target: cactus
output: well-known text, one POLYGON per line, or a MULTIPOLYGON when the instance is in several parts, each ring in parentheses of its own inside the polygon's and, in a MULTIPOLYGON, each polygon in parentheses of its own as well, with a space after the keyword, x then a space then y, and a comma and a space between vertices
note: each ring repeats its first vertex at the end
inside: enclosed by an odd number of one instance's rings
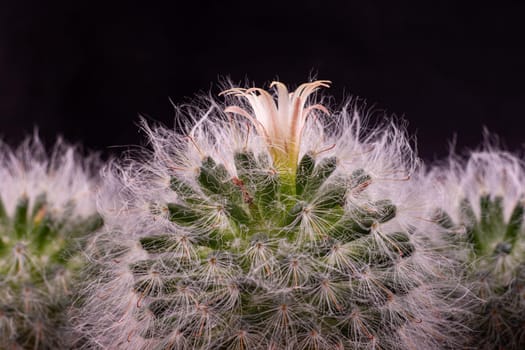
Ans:
POLYGON ((88 249, 92 264, 83 293, 83 304, 77 315, 77 329, 88 341, 84 348, 134 349, 434 349, 453 342, 454 323, 443 322, 453 307, 442 289, 447 286, 449 261, 436 252, 427 233, 437 229, 437 225, 419 215, 426 205, 410 177, 417 163, 402 130, 386 122, 364 133, 358 107, 349 104, 333 116, 323 104, 308 103, 319 88, 330 85, 326 80, 303 84, 290 94, 284 84, 275 81, 276 97, 261 88, 225 90, 226 103, 208 100, 208 110, 198 110, 197 104, 179 112, 185 121, 182 134, 160 127, 145 126, 154 152, 106 169, 103 189, 99 193, 100 210, 106 225, 92 240, 88 249))
POLYGON ((89 168, 94 164, 91 160, 81 161, 74 148, 59 141, 48 158, 37 136, 27 141, 15 151, 0 143, 0 349, 51 349, 66 348, 68 344, 66 317, 72 294, 71 281, 79 266, 77 239, 101 225, 100 218, 96 213, 92 193, 94 182, 89 168))
POLYGON ((525 174, 522 162, 513 155, 506 152, 490 150, 472 153, 466 163, 452 156, 449 166, 431 171, 430 177, 440 188, 443 199, 441 208, 436 210, 435 219, 447 230, 456 247, 455 254, 466 264, 464 278, 469 288, 477 298, 477 302, 471 303, 468 307, 470 315, 466 322, 472 330, 471 338, 467 338, 470 345, 480 349, 523 349, 525 344, 525 230, 523 226, 525 182, 525 174))

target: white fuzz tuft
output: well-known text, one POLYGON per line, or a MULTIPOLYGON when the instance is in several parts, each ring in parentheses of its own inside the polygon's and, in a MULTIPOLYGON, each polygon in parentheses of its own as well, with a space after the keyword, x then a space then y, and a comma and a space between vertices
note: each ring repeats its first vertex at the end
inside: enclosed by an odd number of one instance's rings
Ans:
POLYGON ((84 217, 91 215, 95 212, 95 204, 93 197, 95 183, 93 180, 96 164, 95 158, 82 159, 77 149, 59 139, 50 154, 48 154, 38 137, 34 136, 33 138, 29 138, 15 150, 4 144, 0 143, 0 195, 8 215, 12 215, 20 198, 24 196, 31 200, 36 198, 44 193, 46 194, 48 209, 62 215, 65 210, 71 207, 70 203, 75 202, 73 212, 69 215, 84 217))

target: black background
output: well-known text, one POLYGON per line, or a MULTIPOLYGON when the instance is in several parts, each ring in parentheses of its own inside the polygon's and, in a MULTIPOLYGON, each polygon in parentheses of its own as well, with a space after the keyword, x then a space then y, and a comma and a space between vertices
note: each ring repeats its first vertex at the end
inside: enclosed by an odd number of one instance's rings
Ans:
POLYGON ((87 148, 108 154, 120 152, 122 145, 144 144, 145 140, 137 126, 139 115, 173 126, 174 111, 169 99, 180 104, 198 92, 219 92, 216 82, 226 75, 238 82, 246 79, 260 86, 276 78, 293 86, 305 81, 314 73, 318 78, 333 80, 333 87, 329 91, 338 101, 349 95, 363 96, 376 110, 407 119, 410 134, 416 135, 419 153, 425 159, 430 160, 447 155, 449 142, 456 133, 458 149, 476 147, 482 139, 482 125, 502 137, 509 149, 521 150, 525 141, 524 129, 525 77, 525 8, 523 1, 495 2, 491 4, 457 2, 341 1, 224 1, 116 2, 96 3, 85 1, 56 2, 36 1, 0 2, 0 136, 9 143, 16 144, 37 125, 46 143, 51 143, 57 133, 74 142, 83 142, 87 148))

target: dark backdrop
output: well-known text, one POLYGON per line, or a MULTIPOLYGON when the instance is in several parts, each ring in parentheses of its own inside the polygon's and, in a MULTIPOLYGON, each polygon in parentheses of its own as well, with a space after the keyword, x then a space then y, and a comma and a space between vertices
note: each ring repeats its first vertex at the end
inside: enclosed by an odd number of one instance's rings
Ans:
POLYGON ((304 81, 314 72, 320 78, 334 81, 330 91, 338 100, 350 94, 365 97, 371 106, 407 119, 410 133, 416 135, 420 156, 429 160, 446 155, 449 141, 457 134, 459 148, 474 147, 482 140, 482 125, 501 136, 509 148, 521 150, 524 142, 525 62, 525 8, 522 1, 500 2, 485 6, 480 1, 473 6, 461 1, 451 3, 420 1, 418 5, 395 1, 334 1, 304 0, 299 2, 283 1, 202 2, 197 0, 138 3, 109 1, 98 4, 86 1, 50 2, 52 1, 1 1, 0 6, 0 136, 10 143, 17 143, 37 125, 44 140, 51 143, 57 132, 74 142, 83 142, 87 147, 108 154, 120 150, 111 146, 145 143, 136 125, 140 114, 172 126, 174 113, 169 98, 178 104, 199 91, 218 91, 215 84, 221 76, 229 76, 235 81, 248 80, 260 85, 276 78, 294 85, 304 81))

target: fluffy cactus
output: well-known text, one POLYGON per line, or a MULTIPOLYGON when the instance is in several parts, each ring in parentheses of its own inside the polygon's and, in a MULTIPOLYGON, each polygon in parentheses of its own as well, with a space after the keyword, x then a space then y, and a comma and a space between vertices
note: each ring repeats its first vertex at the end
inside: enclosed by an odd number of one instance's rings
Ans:
POLYGON ((467 264, 464 278, 478 300, 469 306, 471 313, 468 324, 473 332, 470 338, 471 345, 481 349, 523 349, 525 345, 525 229, 523 225, 525 206, 523 199, 525 192, 525 173, 521 161, 509 153, 494 151, 473 152, 467 162, 452 158, 448 167, 436 169, 431 174, 431 179, 440 187, 443 201, 440 209, 436 213, 436 218, 443 227, 447 229, 456 245, 455 253, 467 264))
POLYGON ((146 127, 154 152, 124 165, 108 168, 99 201, 106 226, 91 242, 90 253, 93 269, 84 290, 83 306, 77 316, 77 328, 89 341, 85 348, 134 349, 435 349, 451 343, 450 333, 454 325, 443 321, 452 308, 442 292, 449 278, 443 273, 449 262, 434 251, 426 234, 436 229, 436 225, 422 215, 424 206, 410 177, 416 163, 404 134, 393 125, 385 124, 364 134, 357 108, 350 104, 332 116, 321 104, 309 103, 317 89, 329 86, 327 80, 302 84, 291 94, 282 83, 274 82, 275 96, 264 90, 233 88, 224 92, 226 103, 207 100, 209 109, 201 110, 194 106, 182 111, 180 118, 193 120, 182 135, 160 127, 152 129, 146 127))
POLYGON ((65 320, 71 298, 71 280, 78 268, 78 260, 75 254, 78 250, 76 239, 100 225, 100 219, 95 213, 94 197, 92 193, 94 183, 89 167, 92 162, 80 161, 75 149, 60 142, 55 147, 51 156, 47 156, 42 145, 35 136, 13 151, 4 144, 0 145, 0 349, 55 349, 67 347, 65 320))

